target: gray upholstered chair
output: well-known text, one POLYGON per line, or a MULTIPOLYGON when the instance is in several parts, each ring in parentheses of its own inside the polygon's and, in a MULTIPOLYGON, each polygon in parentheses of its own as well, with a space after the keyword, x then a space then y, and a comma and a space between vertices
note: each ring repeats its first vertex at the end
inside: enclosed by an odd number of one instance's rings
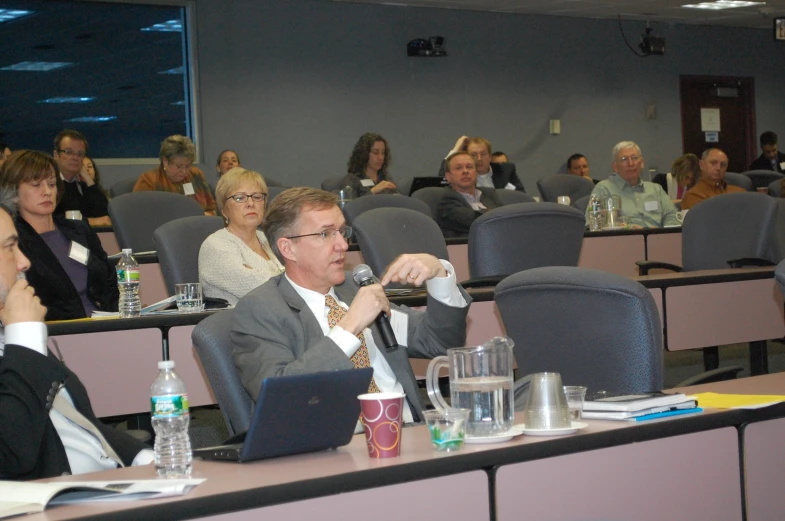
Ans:
POLYGON ((118 181, 111 186, 109 190, 110 192, 110 196, 114 198, 127 193, 131 193, 138 179, 136 177, 131 179, 125 179, 118 181))
POLYGON ((431 211, 432 218, 435 220, 437 217, 437 210, 439 201, 445 193, 443 187, 427 187, 417 190, 411 194, 411 198, 417 199, 427 204, 431 211))
POLYGON ((775 277, 779 286, 781 293, 785 299, 785 258, 781 261, 780 261, 775 270, 775 277))
POLYGON ((495 299, 508 336, 515 342, 514 352, 520 375, 549 371, 561 373, 564 385, 586 385, 590 393, 602 390, 617 393, 638 393, 661 390, 663 386, 663 343, 661 322, 655 302, 649 291, 640 284, 626 277, 602 271, 573 267, 543 267, 520 272, 505 278, 495 288, 495 299))
POLYGON ((748 191, 755 191, 755 188, 751 179, 745 175, 737 173, 731 172, 726 172, 725 176, 725 180, 727 184, 737 186, 742 188, 748 191))
POLYGON ((268 188, 273 187, 284 187, 283 183, 273 178, 267 176, 263 176, 268 187, 268 188))
POLYGON ((533 203, 538 202, 533 197, 525 193, 516 190, 498 189, 497 194, 503 205, 509 205, 519 203, 533 203))
MULTIPOLYGON (((500 281, 495 290, 495 299, 508 336, 515 342, 514 353, 520 374, 525 375, 546 371, 559 372, 565 385, 586 385, 590 394, 599 391, 629 394, 661 390, 664 384, 662 324, 656 304, 650 292, 640 284, 626 277, 603 271, 573 267, 541 267, 517 273, 500 281)), ((701 373, 678 385, 690 385, 734 378, 743 368, 734 366, 701 373)), ((516 382, 516 391, 524 388, 522 379, 516 382)))
POLYGON ((782 180, 774 180, 769 184, 768 189, 768 195, 775 197, 783 197, 782 188, 782 180))
POLYGON ((378 194, 365 196, 348 202, 344 207, 343 212, 348 224, 351 225, 358 216, 366 211, 376 208, 389 207, 408 208, 422 213, 427 216, 431 217, 431 211, 429 206, 420 200, 407 196, 391 194, 378 194))
POLYGON ((161 225, 177 218, 193 216, 204 216, 204 211, 201 205, 189 197, 169 192, 148 191, 125 194, 109 200, 108 211, 118 243, 121 248, 131 248, 135 252, 150 251, 155 249, 153 238, 153 232, 161 225))
POLYGON ((219 217, 201 215, 176 219, 160 226, 153 232, 153 238, 163 276, 169 295, 175 295, 175 284, 199 281, 198 262, 199 251, 204 240, 213 233, 223 228, 223 219, 219 217))
POLYGON ((690 271, 756 265, 772 265, 777 262, 774 241, 775 222, 778 211, 778 200, 755 192, 733 193, 710 198, 697 205, 686 214, 682 228, 682 267, 655 261, 638 261, 641 274, 646 274, 650 268, 663 268, 675 271, 690 271))
POLYGON ((218 312, 197 324, 192 333, 193 344, 222 413, 228 432, 230 436, 246 431, 249 426, 252 415, 253 401, 241 383, 239 374, 234 364, 232 356, 233 350, 229 335, 233 317, 233 310, 229 309, 218 312))
POLYGON ((370 267, 376 276, 381 276, 388 265, 399 255, 405 253, 429 253, 440 259, 448 259, 447 247, 440 228, 431 217, 422 212, 406 208, 387 207, 371 209, 357 216, 352 225, 366 264, 370 267))
POLYGON ((504 277, 523 270, 544 266, 577 266, 583 240, 585 224, 584 214, 574 208, 556 203, 541 203, 537 204, 515 204, 491 210, 477 218, 472 224, 469 232, 468 245, 469 268, 471 279, 467 284, 471 286, 477 285, 494 284, 504 277))
POLYGON ((767 170, 751 170, 742 173, 751 179, 755 189, 762 188, 766 188, 774 181, 779 180, 785 177, 785 175, 778 172, 767 170))
POLYGON ((321 182, 321 189, 323 190, 332 192, 344 188, 343 178, 346 177, 343 175, 341 176, 333 177, 326 179, 321 182))
POLYGON ((593 182, 589 179, 574 175, 568 174, 554 174, 543 177, 537 181, 537 186, 542 197, 542 202, 557 202, 558 196, 569 196, 571 201, 575 201, 591 193, 594 187, 593 182))

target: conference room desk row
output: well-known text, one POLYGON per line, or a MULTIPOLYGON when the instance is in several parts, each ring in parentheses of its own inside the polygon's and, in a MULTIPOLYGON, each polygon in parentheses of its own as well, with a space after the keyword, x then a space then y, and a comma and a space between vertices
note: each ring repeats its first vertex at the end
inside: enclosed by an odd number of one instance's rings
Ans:
MULTIPOLYGON (((593 232, 586 232, 578 265, 584 267, 607 271, 625 276, 636 276, 638 272, 635 262, 642 260, 653 260, 667 262, 678 265, 682 264, 681 228, 665 228, 593 232)), ((468 242, 466 238, 446 239, 449 259, 455 268, 457 279, 461 281, 470 279, 468 260, 468 242)), ((149 267, 141 274, 143 282, 142 287, 144 303, 154 303, 167 295, 146 286, 145 281, 152 280, 154 285, 163 280, 160 273, 155 273, 155 268, 149 267)), ((104 248, 108 255, 117 254, 120 250, 113 232, 105 231, 98 234, 104 248)), ((363 262, 362 255, 357 244, 352 244, 347 255, 347 270, 363 262)), ((147 263, 157 263, 157 257, 147 256, 139 260, 143 270, 147 263)))
MULTIPOLYGON (((203 370, 192 346, 191 335, 194 326, 208 313, 189 315, 169 315, 124 319, 84 320, 48 323, 50 336, 55 338, 67 363, 80 377, 90 392, 96 414, 101 417, 142 413, 149 408, 149 387, 157 373, 157 361, 161 359, 165 339, 170 359, 175 361, 177 370, 187 383, 192 406, 215 404, 215 400, 203 370)), ((773 267, 653 275, 635 278, 651 291, 663 322, 665 349, 673 351, 745 342, 761 341, 785 336, 785 315, 782 297, 773 278, 773 267)), ((493 298, 493 288, 472 288, 468 290, 473 299, 467 325, 467 345, 478 345, 497 335, 504 335, 504 328, 493 298)), ((393 302, 419 307, 426 303, 423 295, 391 297, 393 302)), ((416 375, 424 375, 428 361, 413 359, 412 364, 416 375)), ((766 372, 764 360, 753 359, 752 368, 755 374, 766 372)))
MULTIPOLYGON (((363 435, 356 435, 348 446, 334 450, 242 464, 195 461, 193 475, 207 480, 186 496, 156 500, 57 507, 25 519, 29 521, 88 518, 93 520, 178 519, 208 519, 224 521, 296 519, 327 519, 387 521, 449 519, 457 521, 537 519, 547 521, 594 519, 757 521, 785 519, 785 496, 781 489, 785 478, 785 445, 781 442, 785 418, 785 403, 755 410, 708 410, 703 413, 638 423, 588 420, 588 427, 574 434, 558 437, 521 436, 499 444, 469 445, 454 453, 436 453, 424 425, 403 429, 401 457, 379 460, 368 458, 363 435)), ((751 394, 785 394, 785 373, 701 386, 690 390, 751 394)), ((113 480, 153 478, 154 470, 150 466, 121 469, 82 476, 78 479, 113 480)))

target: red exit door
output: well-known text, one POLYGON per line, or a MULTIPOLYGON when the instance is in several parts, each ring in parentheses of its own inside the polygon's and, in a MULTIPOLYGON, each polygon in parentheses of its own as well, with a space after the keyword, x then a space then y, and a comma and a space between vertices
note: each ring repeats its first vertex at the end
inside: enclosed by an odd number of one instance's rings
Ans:
POLYGON ((681 111, 683 146, 683 153, 692 153, 700 156, 705 149, 715 147, 723 150, 728 155, 729 161, 728 171, 737 172, 744 172, 757 155, 755 122, 754 85, 753 77, 680 76, 681 111), (701 109, 718 109, 720 129, 716 134, 704 131, 702 126, 701 109))

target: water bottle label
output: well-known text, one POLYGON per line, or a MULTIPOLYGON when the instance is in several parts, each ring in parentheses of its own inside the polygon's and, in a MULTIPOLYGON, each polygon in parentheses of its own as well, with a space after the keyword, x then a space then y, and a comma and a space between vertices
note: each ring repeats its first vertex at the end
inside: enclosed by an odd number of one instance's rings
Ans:
POLYGON ((138 283, 140 280, 139 269, 136 267, 132 267, 130 268, 117 268, 117 274, 118 282, 122 283, 125 282, 134 282, 138 283))
POLYGON ((189 415, 189 406, 187 394, 183 395, 177 395, 155 396, 151 397, 151 413, 153 417, 165 418, 189 415))

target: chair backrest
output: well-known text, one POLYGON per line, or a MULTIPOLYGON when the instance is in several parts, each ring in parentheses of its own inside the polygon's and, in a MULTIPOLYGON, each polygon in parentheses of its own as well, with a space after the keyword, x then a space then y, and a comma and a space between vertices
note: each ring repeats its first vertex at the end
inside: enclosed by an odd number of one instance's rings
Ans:
POLYGON ((283 183, 273 178, 267 176, 263 176, 268 187, 268 188, 273 187, 284 187, 283 183))
POLYGON ((368 210, 375 208, 389 207, 408 208, 420 212, 427 216, 432 217, 431 211, 429 206, 420 200, 405 196, 394 194, 380 194, 378 195, 370 195, 353 200, 347 203, 344 207, 343 212, 348 224, 351 225, 358 216, 368 210))
POLYGON ((751 179, 747 176, 743 174, 731 172, 726 172, 725 176, 725 180, 727 184, 737 186, 742 188, 748 191, 755 191, 754 185, 751 179))
POLYGON ((207 377, 223 416, 230 436, 246 431, 249 427, 252 415, 253 401, 241 383, 240 377, 232 357, 233 349, 229 334, 231 328, 233 316, 233 309, 228 309, 216 313, 197 324, 192 333, 192 341, 207 377))
POLYGON ((752 170, 742 173, 751 179, 755 189, 768 187, 773 181, 782 179, 785 175, 778 172, 767 170, 752 170))
POLYGON ((785 259, 781 260, 775 270, 775 277, 779 286, 779 287, 784 299, 785 297, 785 259))
POLYGON ((775 197, 783 197, 782 186, 782 180, 775 180, 770 183, 768 187, 768 195, 775 197))
POLYGON ((587 195, 578 199, 575 201, 573 201, 571 205, 585 215, 586 211, 591 195, 587 195))
POLYGON ((585 226, 585 216, 574 208, 554 203, 516 204, 494 209, 478 217, 470 227, 468 243, 469 269, 471 278, 506 276, 527 269, 544 266, 577 266, 582 244, 585 226))
POLYGON ((149 251, 154 250, 153 232, 161 225, 177 218, 204 215, 204 211, 200 204, 186 196, 168 192, 147 191, 128 193, 109 200, 108 211, 118 243, 121 248, 132 248, 134 252, 149 251))
POLYGON ((777 200, 757 192, 745 192, 720 195, 701 202, 686 214, 682 228, 682 261, 685 271, 728 268, 727 261, 744 258, 759 258, 780 261, 772 258, 774 223, 777 212, 777 200))
POLYGON ((503 205, 508 205, 520 203, 533 203, 538 202, 533 197, 525 193, 516 190, 498 189, 497 194, 499 199, 503 205))
POLYGON ((412 198, 422 201, 430 208, 432 218, 436 220, 437 216, 438 201, 444 196, 444 187, 427 187, 417 190, 411 194, 412 198))
POLYGON ((334 177, 323 180, 321 184, 321 189, 330 192, 338 190, 344 188, 343 180, 345 175, 342 176, 334 177))
POLYGON ((153 238, 163 276, 169 295, 175 295, 175 284, 199 281, 198 262, 199 251, 204 240, 210 235, 223 227, 223 219, 219 217, 202 215, 177 219, 164 224, 157 228, 153 234, 153 238))
POLYGON ((539 179, 537 183, 543 202, 557 202, 558 196, 569 196, 571 201, 575 201, 591 193, 594 186, 593 182, 589 179, 574 175, 568 174, 552 174, 539 179))
POLYGON ((663 384, 663 346, 662 329, 656 304, 649 291, 640 284, 626 277, 603 271, 572 267, 543 267, 517 273, 501 281, 495 289, 495 299, 508 336, 515 342, 514 352, 520 375, 549 371, 561 373, 564 385, 586 385, 590 393, 602 390, 618 393, 637 393, 662 390, 663 384))
POLYGON ((386 207, 371 209, 357 216, 352 225, 366 264, 370 266, 375 275, 380 276, 388 265, 398 256, 404 253, 429 253, 440 259, 448 259, 447 247, 440 228, 432 218, 421 212, 407 208, 386 207))
POLYGON ((268 185, 268 190, 269 194, 268 198, 266 202, 268 205, 270 201, 271 201, 279 194, 283 191, 287 190, 290 187, 274 186, 268 185))
POLYGON ((131 193, 138 179, 136 178, 129 179, 124 179, 117 182, 112 185, 109 190, 110 192, 110 196, 114 198, 127 193, 131 193))

